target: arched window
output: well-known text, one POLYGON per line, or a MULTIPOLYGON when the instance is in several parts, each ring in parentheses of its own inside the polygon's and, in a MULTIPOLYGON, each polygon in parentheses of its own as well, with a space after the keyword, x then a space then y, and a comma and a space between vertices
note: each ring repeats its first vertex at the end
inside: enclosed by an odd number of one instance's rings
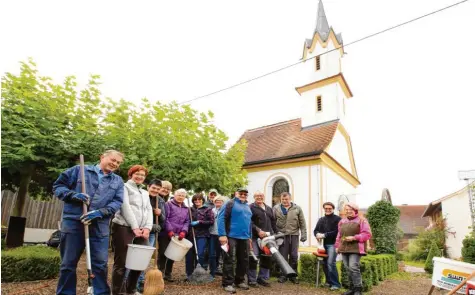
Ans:
POLYGON ((289 192, 289 186, 288 181, 282 178, 275 181, 272 188, 272 206, 276 205, 276 204, 280 203, 280 197, 281 193, 285 192, 289 192))

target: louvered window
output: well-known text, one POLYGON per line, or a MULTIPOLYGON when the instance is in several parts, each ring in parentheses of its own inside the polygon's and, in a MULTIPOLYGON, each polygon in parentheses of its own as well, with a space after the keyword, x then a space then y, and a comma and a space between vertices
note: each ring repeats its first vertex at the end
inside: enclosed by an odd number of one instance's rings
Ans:
POLYGON ((321 69, 320 56, 317 56, 316 59, 316 69, 317 71, 321 69))
POLYGON ((316 100, 316 108, 317 112, 323 111, 322 110, 322 100, 321 96, 318 96, 316 100))

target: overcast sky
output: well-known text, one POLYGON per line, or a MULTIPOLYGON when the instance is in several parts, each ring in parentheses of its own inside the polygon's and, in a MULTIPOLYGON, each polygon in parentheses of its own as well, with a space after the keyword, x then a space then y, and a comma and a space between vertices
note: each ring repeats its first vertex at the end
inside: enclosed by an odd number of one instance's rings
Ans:
MULTIPOLYGON (((80 81, 86 81, 90 73, 102 75, 104 95, 136 101, 145 96, 151 100, 184 101, 200 96, 296 62, 301 58, 304 40, 311 37, 315 26, 318 0, 278 1, 274 0, 202 1, 2 1, 0 8, 2 39, 0 63, 2 71, 18 72, 20 61, 32 57, 38 64, 40 73, 60 81, 67 75, 76 75, 80 81)), ((345 48, 342 71, 354 95, 347 104, 348 126, 361 185, 358 192, 358 200, 364 207, 379 199, 383 188, 389 188, 395 204, 425 204, 461 188, 465 183, 458 180, 458 170, 475 169, 475 100, 473 88, 475 63, 473 30, 475 26, 475 1, 469 1, 450 9, 345 48)), ((192 106, 202 111, 211 110, 216 114, 215 124, 227 133, 231 144, 247 129, 300 117, 299 110, 299 97, 295 89, 299 77, 309 74, 298 66, 242 86, 193 102, 192 106)), ((329 23, 337 33, 341 32, 346 43, 457 2, 457 0, 358 0, 325 0, 324 5, 329 23)))

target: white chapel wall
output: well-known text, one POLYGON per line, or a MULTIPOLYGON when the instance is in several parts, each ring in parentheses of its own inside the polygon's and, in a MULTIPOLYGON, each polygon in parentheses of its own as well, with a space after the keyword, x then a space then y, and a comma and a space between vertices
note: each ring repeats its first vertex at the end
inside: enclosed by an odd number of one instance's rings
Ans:
POLYGON ((352 173, 351 163, 350 160, 348 148, 348 144, 347 144, 346 140, 340 131, 341 130, 337 130, 329 148, 328 153, 349 172, 352 173))
POLYGON ((448 256, 453 259, 456 259, 461 257, 462 242, 466 235, 470 233, 471 219, 470 214, 469 199, 467 191, 463 190, 461 193, 442 202, 442 213, 446 220, 446 224, 448 232, 446 241, 446 245, 448 249, 448 256))

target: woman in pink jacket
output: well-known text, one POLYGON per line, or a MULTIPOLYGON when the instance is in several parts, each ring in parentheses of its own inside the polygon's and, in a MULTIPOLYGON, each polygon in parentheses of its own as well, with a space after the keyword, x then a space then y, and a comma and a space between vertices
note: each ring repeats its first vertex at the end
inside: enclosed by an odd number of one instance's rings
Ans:
POLYGON ((369 224, 367 220, 358 216, 359 206, 353 203, 349 203, 345 205, 346 217, 341 220, 338 225, 338 233, 335 244, 336 252, 342 254, 343 262, 347 270, 350 286, 349 290, 342 295, 362 295, 362 279, 360 269, 360 260, 361 256, 366 255, 366 243, 372 236, 369 224))

